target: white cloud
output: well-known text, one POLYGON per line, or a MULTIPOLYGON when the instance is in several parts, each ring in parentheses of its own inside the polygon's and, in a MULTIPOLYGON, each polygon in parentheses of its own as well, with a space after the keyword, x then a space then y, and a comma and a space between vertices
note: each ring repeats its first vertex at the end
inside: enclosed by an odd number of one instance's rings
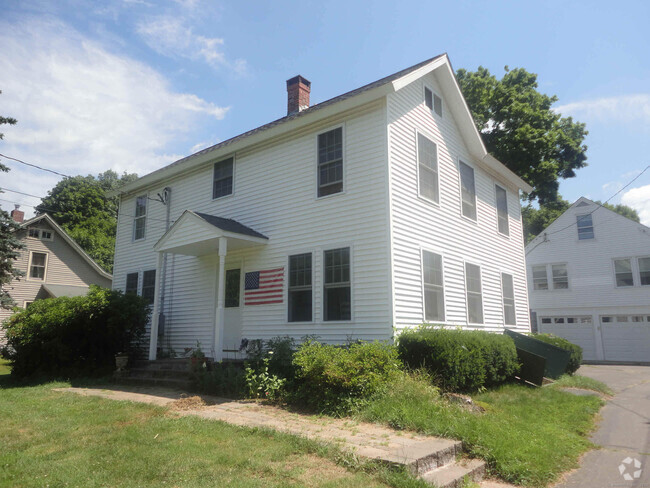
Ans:
POLYGON ((635 209, 639 214, 640 219, 643 224, 650 227, 650 185, 646 185, 639 187, 633 188, 622 194, 621 203, 629 206, 635 209))
MULTIPOLYGON (((145 174, 179 158, 194 129, 224 117, 228 110, 191 94, 175 92, 163 76, 148 66, 132 59, 114 54, 61 22, 26 20, 18 24, 0 23, 0 80, 2 115, 15 117, 19 124, 11 127, 3 126, 5 140, 0 143, 0 152, 68 174, 95 174, 110 169, 145 174)), ((5 160, 14 169, 7 175, 1 175, 3 187, 43 196, 57 179, 5 160)), ((6 193, 0 197, 34 204, 34 199, 22 199, 6 193)))
POLYGON ((553 108, 554 110, 565 115, 570 115, 592 121, 615 121, 628 123, 631 122, 639 123, 645 126, 650 126, 650 94, 637 94, 614 97, 599 98, 570 103, 553 108))
POLYGON ((232 61, 226 58, 223 48, 225 43, 224 39, 216 37, 206 37, 195 33, 184 15, 162 15, 155 18, 138 23, 137 31, 150 48, 162 55, 172 57, 203 61, 215 68, 227 68, 238 74, 243 74, 246 70, 246 60, 238 59, 232 61))

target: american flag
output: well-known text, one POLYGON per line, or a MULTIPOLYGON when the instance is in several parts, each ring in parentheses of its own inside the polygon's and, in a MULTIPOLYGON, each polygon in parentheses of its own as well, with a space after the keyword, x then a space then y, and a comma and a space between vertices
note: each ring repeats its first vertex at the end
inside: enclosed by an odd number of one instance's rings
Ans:
POLYGON ((249 272, 245 274, 245 282, 244 305, 250 305, 276 304, 283 302, 283 290, 284 268, 277 268, 277 269, 249 272))

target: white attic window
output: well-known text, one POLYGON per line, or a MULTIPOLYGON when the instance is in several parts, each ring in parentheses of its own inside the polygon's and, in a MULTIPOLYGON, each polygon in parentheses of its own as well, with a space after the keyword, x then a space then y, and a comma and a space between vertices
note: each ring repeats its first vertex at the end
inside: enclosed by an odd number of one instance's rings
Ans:
POLYGON ((425 86, 424 90, 424 94, 425 102, 426 106, 434 112, 439 116, 442 117, 443 113, 442 112, 442 98, 435 93, 429 88, 425 86))

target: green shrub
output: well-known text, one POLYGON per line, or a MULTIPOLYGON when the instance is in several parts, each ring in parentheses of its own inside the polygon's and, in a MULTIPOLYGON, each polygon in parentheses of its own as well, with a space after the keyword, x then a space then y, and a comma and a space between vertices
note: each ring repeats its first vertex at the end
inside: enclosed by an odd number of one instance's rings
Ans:
POLYGON ((570 355, 570 359, 567 365, 565 372, 570 375, 574 374, 578 369, 582 363, 583 351, 581 347, 561 337, 555 336, 551 334, 535 334, 531 336, 534 338, 569 351, 570 355))
POLYGON ((249 365, 245 369, 245 380, 248 391, 248 396, 251 398, 274 400, 278 399, 283 395, 285 386, 287 382, 287 378, 282 378, 270 372, 269 367, 270 362, 273 355, 273 351, 269 351, 267 355, 262 361, 261 367, 255 368, 249 365))
POLYGON ((279 336, 266 341, 257 339, 250 342, 247 348, 247 366, 256 371, 261 371, 265 367, 265 359, 268 360, 268 371, 271 375, 275 375, 280 378, 284 378, 290 381, 295 377, 295 367, 293 364, 293 358, 296 348, 296 344, 294 339, 288 336, 279 336))
POLYGON ((138 350, 148 316, 148 306, 142 298, 92 286, 87 296, 54 298, 35 301, 28 309, 15 313, 2 325, 6 332, 7 346, 3 353, 12 361, 12 374, 20 377, 38 374, 50 376, 85 374, 105 374, 115 369, 115 356, 118 352, 134 355, 138 350))
POLYGON ((519 369, 515 345, 512 339, 506 336, 482 331, 473 331, 426 326, 422 326, 416 329, 404 331, 399 337, 397 349, 401 360, 412 369, 423 368, 430 373, 443 390, 456 391, 474 391, 484 387, 492 387, 509 380, 519 369))
POLYGON ((296 368, 295 383, 295 400, 313 409, 334 414, 342 414, 370 398, 375 393, 385 387, 401 370, 395 347, 384 343, 356 343, 345 347, 322 344, 309 339, 300 346, 294 355, 293 363, 296 368))
POLYGON ((244 398, 246 395, 246 387, 245 372, 241 366, 230 363, 210 363, 210 368, 202 368, 198 371, 193 371, 192 378, 193 387, 202 393, 231 398, 244 398))

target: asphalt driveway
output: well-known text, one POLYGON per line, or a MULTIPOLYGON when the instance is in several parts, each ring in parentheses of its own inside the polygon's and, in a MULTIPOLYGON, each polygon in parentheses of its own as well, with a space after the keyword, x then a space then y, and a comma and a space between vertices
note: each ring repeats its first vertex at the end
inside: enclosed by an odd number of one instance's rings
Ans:
POLYGON ((636 488, 650 488, 650 366, 596 365, 583 365, 577 373, 604 382, 615 392, 614 396, 601 411, 602 419, 597 430, 592 436, 593 442, 599 445, 600 449, 589 452, 582 459, 580 468, 566 477, 564 481, 556 485, 556 488, 582 487, 597 488, 623 487, 636 488))

